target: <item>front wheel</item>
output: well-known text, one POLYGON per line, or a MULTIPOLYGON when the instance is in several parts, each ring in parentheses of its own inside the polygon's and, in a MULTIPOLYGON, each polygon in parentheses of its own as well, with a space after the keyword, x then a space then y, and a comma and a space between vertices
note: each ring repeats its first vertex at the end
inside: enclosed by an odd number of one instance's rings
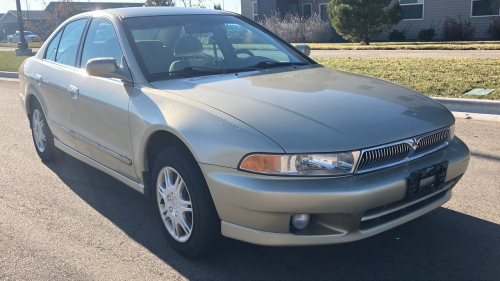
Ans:
POLYGON ((176 148, 165 148, 158 156, 153 167, 153 175, 156 179, 154 196, 163 232, 170 245, 178 252, 190 258, 199 258, 210 252, 215 246, 220 236, 220 221, 203 175, 196 161, 189 155, 176 148))

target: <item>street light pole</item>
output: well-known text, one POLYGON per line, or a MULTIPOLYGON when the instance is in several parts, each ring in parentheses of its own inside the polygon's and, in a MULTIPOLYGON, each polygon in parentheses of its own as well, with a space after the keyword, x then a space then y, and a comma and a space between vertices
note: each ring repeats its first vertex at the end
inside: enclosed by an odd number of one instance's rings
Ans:
POLYGON ((20 0, 16 0, 17 12, 17 16, 19 28, 20 43, 19 41, 18 45, 18 49, 14 50, 16 51, 16 56, 22 56, 31 55, 31 49, 28 49, 28 45, 24 36, 24 28, 21 9, 21 5, 20 0))

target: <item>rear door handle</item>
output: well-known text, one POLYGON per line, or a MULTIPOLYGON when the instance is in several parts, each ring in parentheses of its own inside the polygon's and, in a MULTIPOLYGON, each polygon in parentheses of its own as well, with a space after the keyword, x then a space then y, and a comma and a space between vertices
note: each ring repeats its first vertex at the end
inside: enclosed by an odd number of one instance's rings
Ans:
POLYGON ((71 95, 71 96, 73 99, 77 99, 77 97, 79 94, 79 90, 76 86, 70 85, 69 87, 69 91, 71 95))
POLYGON ((38 85, 41 85, 42 80, 42 76, 38 74, 35 74, 35 80, 38 85))

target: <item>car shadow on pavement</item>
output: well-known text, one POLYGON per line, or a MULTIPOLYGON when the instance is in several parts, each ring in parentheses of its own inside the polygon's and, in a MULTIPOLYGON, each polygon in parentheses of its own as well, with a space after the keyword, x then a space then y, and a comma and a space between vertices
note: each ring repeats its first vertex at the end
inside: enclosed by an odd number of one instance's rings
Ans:
POLYGON ((422 217, 386 232, 364 240, 345 244, 311 247, 262 247, 224 238, 219 248, 206 258, 194 261, 181 256, 171 249, 164 238, 157 220, 153 202, 115 179, 67 155, 63 160, 57 163, 47 163, 48 167, 59 176, 70 189, 98 212, 123 230, 126 234, 188 279, 278 279, 282 280, 327 279, 497 279, 500 275, 500 225, 441 207, 422 217))

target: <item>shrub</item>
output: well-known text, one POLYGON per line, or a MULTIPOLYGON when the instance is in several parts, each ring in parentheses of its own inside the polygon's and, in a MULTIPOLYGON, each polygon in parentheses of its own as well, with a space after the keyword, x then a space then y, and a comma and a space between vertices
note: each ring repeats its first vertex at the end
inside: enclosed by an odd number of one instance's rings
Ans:
POLYGON ((418 38, 419 40, 428 41, 432 40, 437 34, 434 28, 430 27, 432 28, 425 29, 421 29, 418 34, 418 38))
POLYGON ((450 41, 464 41, 473 39, 476 32, 476 29, 472 25, 471 21, 467 19, 468 20, 462 20, 460 15, 458 15, 458 20, 453 18, 447 17, 443 25, 443 36, 445 40, 450 41))
POLYGON ((285 40, 289 42, 300 43, 325 43, 342 41, 341 37, 334 30, 329 21, 322 20, 320 16, 316 13, 306 18, 300 16, 295 14, 287 13, 283 16, 278 12, 275 12, 268 16, 264 16, 264 19, 260 20, 259 23, 285 40))
POLYGON ((392 41, 404 41, 406 38, 406 34, 402 31, 400 31, 396 29, 394 29, 389 35, 389 40, 392 41))
POLYGON ((487 35, 488 33, 492 39, 500 39, 500 18, 496 18, 495 20, 491 22, 487 31, 487 35))
POLYGON ((406 38, 406 34, 407 32, 410 28, 412 24, 410 23, 408 23, 401 31, 396 29, 392 30, 392 31, 389 35, 389 40, 392 41, 404 41, 406 38))

